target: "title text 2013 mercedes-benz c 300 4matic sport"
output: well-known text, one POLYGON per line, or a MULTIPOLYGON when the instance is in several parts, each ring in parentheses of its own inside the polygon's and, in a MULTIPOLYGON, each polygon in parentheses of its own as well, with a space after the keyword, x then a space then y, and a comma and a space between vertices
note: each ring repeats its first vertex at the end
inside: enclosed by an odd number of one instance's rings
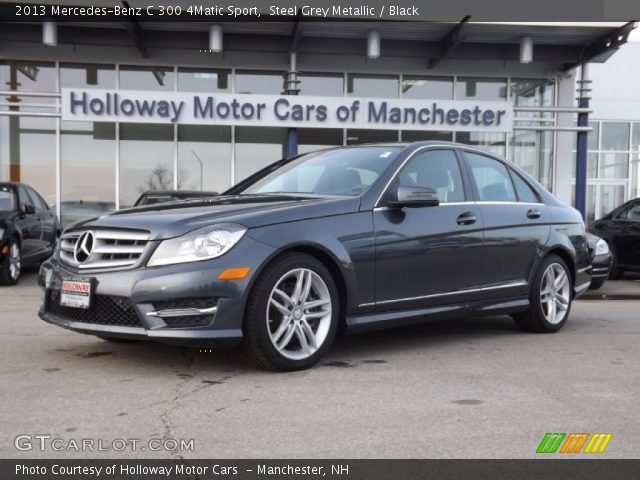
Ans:
POLYGON ((379 144, 330 149, 281 161, 263 169, 218 197, 123 210, 76 224, 65 231, 52 258, 40 268, 39 282, 46 292, 40 315, 47 322, 108 339, 146 339, 192 346, 242 346, 250 358, 263 367, 284 370, 305 369, 321 359, 337 334, 472 314, 511 314, 522 330, 545 333, 557 331, 566 323, 574 297, 589 288, 591 263, 580 213, 560 202, 519 168, 491 154, 453 143, 422 142, 410 144, 379 144))

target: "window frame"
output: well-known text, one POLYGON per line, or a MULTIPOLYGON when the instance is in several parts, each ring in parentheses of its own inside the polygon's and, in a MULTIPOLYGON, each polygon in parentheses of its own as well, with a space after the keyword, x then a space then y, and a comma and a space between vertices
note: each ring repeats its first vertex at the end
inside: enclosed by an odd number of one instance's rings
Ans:
POLYGON ((533 204, 539 204, 543 203, 539 193, 524 176, 518 173, 512 166, 506 165, 510 175, 512 184, 513 184, 516 196, 518 203, 533 204), (515 175, 521 180, 530 188, 534 195, 537 201, 535 202, 529 202, 521 200, 514 179, 515 175))
POLYGON ((461 156, 459 149, 454 146, 444 145, 428 145, 423 147, 418 148, 412 152, 405 158, 394 172, 390 179, 385 186, 374 205, 374 210, 379 208, 388 209, 389 194, 397 183, 401 174, 409 163, 417 156, 423 153, 436 150, 450 150, 455 156, 461 177, 464 197, 464 201, 440 203, 440 205, 453 205, 465 203, 472 203, 474 202, 467 168, 466 163, 461 156))

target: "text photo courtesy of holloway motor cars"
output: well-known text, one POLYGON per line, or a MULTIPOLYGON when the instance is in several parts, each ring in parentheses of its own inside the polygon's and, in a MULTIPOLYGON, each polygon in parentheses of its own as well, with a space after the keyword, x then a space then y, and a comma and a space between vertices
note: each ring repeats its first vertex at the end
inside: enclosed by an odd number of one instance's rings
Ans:
POLYGON ((111 478, 401 478, 638 478, 640 447, 640 123, 640 5, 633 1, 504 2, 408 3, 373 0, 358 5, 331 1, 217 4, 102 0, 0 1, 0 338, 2 418, 0 478, 44 479, 111 478))

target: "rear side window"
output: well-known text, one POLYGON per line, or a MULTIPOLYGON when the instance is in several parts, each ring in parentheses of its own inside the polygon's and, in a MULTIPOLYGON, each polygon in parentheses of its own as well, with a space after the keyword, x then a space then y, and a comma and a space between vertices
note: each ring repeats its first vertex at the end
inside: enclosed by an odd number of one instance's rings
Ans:
POLYGON ((536 203, 540 202, 540 200, 535 192, 523 178, 518 174, 512 170, 511 172, 514 185, 517 193, 518 199, 521 202, 532 203, 536 203))
POLYGON ((517 202, 515 190, 506 166, 497 160, 480 154, 465 152, 465 156, 470 169, 481 201, 512 202, 517 202))
POLYGON ((441 203, 456 202, 460 202, 465 200, 462 178, 456 155, 453 150, 428 150, 413 157, 402 170, 399 176, 400 184, 405 185, 416 185, 435 188, 438 193, 438 198, 441 203))

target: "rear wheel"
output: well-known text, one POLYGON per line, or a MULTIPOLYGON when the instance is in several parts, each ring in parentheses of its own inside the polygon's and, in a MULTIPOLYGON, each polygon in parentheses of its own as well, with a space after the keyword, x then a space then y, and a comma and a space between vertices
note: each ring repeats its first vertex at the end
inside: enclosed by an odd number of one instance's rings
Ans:
POLYGON ((14 285, 19 281, 22 271, 22 267, 21 250, 20 245, 15 238, 10 240, 8 247, 8 251, 4 259, 0 272, 0 283, 6 285, 14 285))
POLYGON ((550 255, 543 260, 534 278, 530 294, 530 306, 527 312, 513 316, 515 321, 519 328, 525 331, 537 333, 553 333, 561 329, 566 322, 571 308, 572 298, 572 282, 568 267, 562 258, 556 255, 550 255))
POLYGON ((306 254, 292 253, 284 256, 268 266, 256 281, 247 304, 243 349, 247 357, 254 363, 261 367, 276 370, 289 371, 309 368, 321 358, 331 345, 335 337, 339 318, 338 291, 330 272, 320 261, 306 254))

